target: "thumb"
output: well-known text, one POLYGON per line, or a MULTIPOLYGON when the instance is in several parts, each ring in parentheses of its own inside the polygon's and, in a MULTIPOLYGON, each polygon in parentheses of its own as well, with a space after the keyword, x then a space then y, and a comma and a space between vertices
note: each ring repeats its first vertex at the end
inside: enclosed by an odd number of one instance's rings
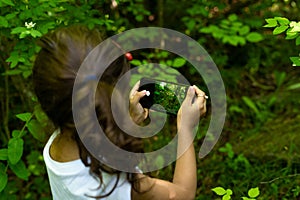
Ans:
POLYGON ((193 99, 195 95, 195 89, 191 86, 190 86, 187 92, 187 94, 185 100, 187 102, 191 104, 192 104, 193 99))

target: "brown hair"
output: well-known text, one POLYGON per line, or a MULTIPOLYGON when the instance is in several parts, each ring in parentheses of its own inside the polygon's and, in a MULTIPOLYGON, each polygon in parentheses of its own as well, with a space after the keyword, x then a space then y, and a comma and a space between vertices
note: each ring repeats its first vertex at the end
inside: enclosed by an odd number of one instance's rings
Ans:
MULTIPOLYGON (((33 73, 33 81, 36 94, 43 109, 52 121, 56 127, 67 128, 73 131, 76 142, 79 148, 80 158, 85 165, 90 167, 90 171, 100 179, 100 184, 102 184, 102 179, 101 170, 111 174, 115 174, 119 177, 120 172, 112 169, 106 166, 94 157, 85 147, 80 140, 73 121, 72 110, 72 91, 77 72, 82 63, 85 58, 93 48, 103 41, 103 37, 98 30, 91 30, 82 26, 71 26, 73 27, 61 28, 46 35, 40 40, 41 49, 34 64, 33 73)), ((113 88, 116 82, 123 74, 129 70, 129 64, 123 55, 109 66, 102 76, 101 80, 98 84, 95 100, 96 102, 95 109, 97 113, 98 121, 101 125, 105 133, 110 140, 121 148, 134 152, 142 152, 142 143, 138 140, 121 131, 116 124, 111 113, 110 100, 113 88)), ((128 173, 127 176, 128 181, 132 183, 134 189, 138 189, 138 185, 136 181, 136 175, 128 173)), ((117 185, 118 178, 115 186, 110 192, 97 198, 105 197, 111 194, 117 185)))

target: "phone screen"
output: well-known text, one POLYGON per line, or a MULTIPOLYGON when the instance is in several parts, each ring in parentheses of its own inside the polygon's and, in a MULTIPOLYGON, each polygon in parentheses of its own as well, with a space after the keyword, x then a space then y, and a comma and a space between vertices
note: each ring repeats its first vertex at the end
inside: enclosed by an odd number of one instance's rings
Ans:
POLYGON ((140 86, 139 91, 146 90, 147 92, 146 96, 140 99, 140 101, 141 105, 145 108, 150 108, 153 110, 164 112, 165 111, 168 113, 176 115, 182 103, 186 96, 187 91, 189 86, 187 85, 175 83, 147 78, 142 78, 140 82, 140 86))

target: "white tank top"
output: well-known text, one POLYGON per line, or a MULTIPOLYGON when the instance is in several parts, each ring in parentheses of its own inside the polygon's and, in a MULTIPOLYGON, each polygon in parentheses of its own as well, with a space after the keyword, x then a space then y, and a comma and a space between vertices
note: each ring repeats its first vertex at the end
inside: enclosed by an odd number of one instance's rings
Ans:
MULTIPOLYGON (((52 143, 55 138, 60 133, 59 129, 52 134, 44 148, 43 154, 48 174, 53 200, 91 200, 96 198, 88 197, 89 196, 97 196, 106 194, 112 189, 116 182, 117 176, 102 172, 103 182, 100 188, 99 187, 100 183, 98 178, 90 174, 89 168, 84 165, 80 159, 68 162, 58 162, 52 159, 50 156, 49 150, 52 143)), ((102 199, 109 200, 131 200, 131 184, 127 181, 125 173, 121 173, 118 184, 112 194, 102 199)))

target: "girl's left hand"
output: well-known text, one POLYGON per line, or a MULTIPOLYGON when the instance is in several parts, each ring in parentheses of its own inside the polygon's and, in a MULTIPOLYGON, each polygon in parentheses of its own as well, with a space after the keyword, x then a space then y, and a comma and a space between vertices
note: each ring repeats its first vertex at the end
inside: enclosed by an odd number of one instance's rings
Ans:
POLYGON ((140 91, 139 93, 138 89, 140 85, 140 81, 138 81, 134 86, 131 91, 129 97, 129 111, 132 118, 135 123, 138 124, 142 123, 148 116, 149 112, 149 110, 145 108, 144 109, 140 103, 139 104, 140 99, 146 95, 146 91, 140 91))

